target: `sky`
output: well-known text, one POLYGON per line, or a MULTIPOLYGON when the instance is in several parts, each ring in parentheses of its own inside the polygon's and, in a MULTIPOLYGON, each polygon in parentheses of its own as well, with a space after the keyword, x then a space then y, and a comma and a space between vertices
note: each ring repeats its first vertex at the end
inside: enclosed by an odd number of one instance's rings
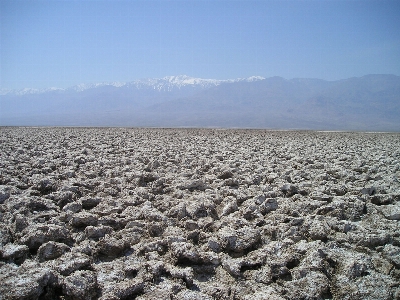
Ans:
POLYGON ((295 78, 319 78, 327 80, 335 80, 372 74, 389 74, 400 75, 400 1, 314 0, 278 0, 253 1, 249 0, 192 0, 180 1, 166 0, 126 1, 110 0, 74 1, 0 0, 0 89, 67 87, 83 83, 112 82, 125 82, 143 78, 160 78, 173 75, 186 75, 195 77, 217 79, 229 79, 253 76, 295 78))

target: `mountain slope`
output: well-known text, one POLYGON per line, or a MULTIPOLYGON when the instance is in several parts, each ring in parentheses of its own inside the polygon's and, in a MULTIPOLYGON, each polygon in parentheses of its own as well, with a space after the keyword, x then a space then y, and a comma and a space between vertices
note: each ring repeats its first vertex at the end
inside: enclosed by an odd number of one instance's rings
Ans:
POLYGON ((288 80, 278 77, 267 78, 255 77, 231 80, 219 80, 192 78, 184 75, 152 79, 140 80, 128 83, 107 83, 91 85, 82 85, 66 89, 54 89, 42 91, 9 91, 0 95, 0 125, 103 126, 147 126, 170 127, 182 126, 189 127, 247 127, 288 129, 292 128, 332 130, 363 130, 400 131, 400 77, 392 75, 372 75, 336 81, 327 81, 316 79, 294 79, 288 80))

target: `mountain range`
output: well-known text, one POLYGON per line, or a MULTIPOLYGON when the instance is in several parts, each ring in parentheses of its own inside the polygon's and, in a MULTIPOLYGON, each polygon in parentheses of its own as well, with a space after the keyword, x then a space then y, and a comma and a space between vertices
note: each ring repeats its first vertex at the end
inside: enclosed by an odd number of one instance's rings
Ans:
POLYGON ((40 90, 31 89, 15 90, 0 90, 0 125, 5 126, 106 126, 141 127, 223 127, 246 128, 288 129, 378 131, 400 131, 400 76, 390 75, 369 75, 334 81, 327 81, 319 79, 298 78, 289 80, 279 77, 264 78, 257 76, 227 80, 202 79, 181 75, 161 78, 142 79, 130 82, 120 82, 79 85, 65 89, 55 88, 40 90))

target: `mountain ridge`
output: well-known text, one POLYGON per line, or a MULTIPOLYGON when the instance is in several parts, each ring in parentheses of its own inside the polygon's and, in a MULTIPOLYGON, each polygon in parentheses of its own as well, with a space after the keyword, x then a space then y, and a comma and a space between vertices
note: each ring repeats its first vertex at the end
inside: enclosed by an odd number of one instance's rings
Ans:
POLYGON ((65 88, 52 87, 43 89, 28 88, 18 89, 0 89, 0 95, 5 95, 10 94, 14 95, 37 94, 57 91, 61 92, 74 91, 79 92, 90 89, 107 86, 116 87, 137 87, 135 88, 151 87, 160 90, 168 90, 174 86, 178 88, 189 85, 199 85, 204 87, 215 86, 224 83, 229 83, 241 81, 253 81, 266 79, 264 77, 258 76, 251 76, 247 78, 241 78, 220 80, 216 79, 208 79, 192 77, 185 75, 178 75, 174 76, 166 76, 162 78, 147 78, 124 82, 102 82, 87 84, 80 84, 65 88))
POLYGON ((332 81, 319 79, 301 78, 287 79, 277 76, 268 78, 258 77, 241 78, 233 80, 219 80, 195 78, 184 75, 134 81, 123 84, 99 84, 80 90, 61 90, 53 89, 45 93, 7 94, 0 96, 0 125, 65 126, 187 127, 227 127, 329 130, 400 131, 400 77, 395 75, 368 74, 364 76, 332 81))

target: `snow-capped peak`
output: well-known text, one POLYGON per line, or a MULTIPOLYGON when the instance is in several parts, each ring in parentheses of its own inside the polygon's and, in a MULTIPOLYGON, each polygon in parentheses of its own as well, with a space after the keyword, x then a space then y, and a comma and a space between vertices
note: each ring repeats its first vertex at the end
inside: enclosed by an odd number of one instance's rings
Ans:
POLYGON ((245 80, 249 82, 263 80, 266 78, 259 76, 252 76, 250 77, 249 77, 245 80))
POLYGON ((81 84, 68 88, 74 90, 78 92, 83 91, 89 89, 105 86, 121 87, 127 84, 124 82, 103 82, 101 83, 83 84, 81 84))
POLYGON ((53 87, 45 89, 37 89, 27 88, 16 90, 0 89, 0 95, 5 95, 9 94, 18 95, 35 94, 58 91, 68 91, 81 92, 90 89, 109 86, 117 88, 126 87, 134 87, 138 89, 147 88, 162 91, 170 91, 176 89, 180 89, 187 86, 191 87, 208 88, 213 86, 217 86, 223 83, 230 83, 243 81, 247 82, 251 82, 265 79, 264 77, 258 76, 253 76, 246 78, 240 78, 223 80, 215 79, 207 79, 191 77, 186 75, 179 75, 175 76, 168 76, 161 78, 152 78, 135 80, 130 82, 107 82, 76 85, 68 88, 61 88, 53 87))
POLYGON ((0 95, 4 95, 11 94, 19 96, 27 94, 39 94, 48 92, 59 91, 64 91, 65 89, 55 87, 51 87, 49 88, 43 89, 25 88, 16 90, 4 89, 0 89, 0 95))
POLYGON ((222 83, 236 82, 243 81, 251 82, 254 81, 263 80, 266 78, 259 76, 252 76, 247 78, 227 79, 228 80, 208 79, 190 77, 186 75, 179 75, 177 76, 167 76, 161 79, 162 80, 166 81, 169 83, 174 84, 179 86, 190 85, 218 85, 222 83))

